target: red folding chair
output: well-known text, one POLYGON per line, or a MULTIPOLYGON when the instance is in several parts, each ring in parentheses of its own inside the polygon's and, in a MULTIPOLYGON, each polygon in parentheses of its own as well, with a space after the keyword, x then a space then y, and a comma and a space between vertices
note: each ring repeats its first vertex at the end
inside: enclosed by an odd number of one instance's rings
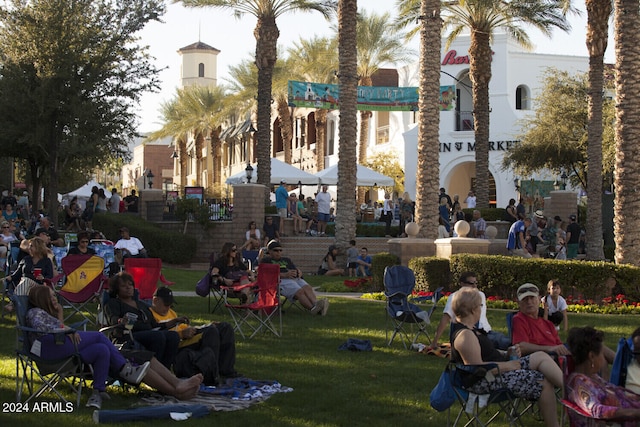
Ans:
POLYGON ((228 288, 222 287, 223 290, 228 289, 236 292, 245 287, 250 287, 257 288, 255 300, 250 299, 248 303, 242 304, 232 304, 227 301, 225 292, 225 306, 229 311, 234 321, 235 325, 234 329, 239 332, 245 339, 245 334, 242 328, 253 331, 249 338, 251 338, 261 331, 269 331, 278 337, 282 335, 282 323, 279 286, 280 278, 280 266, 276 264, 261 264, 258 270, 258 274, 256 282, 245 285, 228 288))
POLYGON ((124 263, 125 271, 133 277, 135 285, 139 292, 139 296, 141 300, 148 300, 152 299, 154 293, 157 288, 158 281, 167 286, 173 285, 175 282, 168 281, 162 274, 162 262, 160 258, 125 258, 124 263))
MULTIPOLYGON (((62 274, 64 277, 64 282, 61 288, 57 292, 65 308, 70 307, 72 311, 69 315, 65 316, 65 322, 72 317, 77 314, 95 325, 97 322, 97 308, 104 285, 108 279, 104 274, 104 260, 100 257, 93 255, 68 255, 61 259, 62 274), (96 310, 89 310, 88 305, 92 303, 96 304, 96 310), (85 315, 85 311, 89 312, 90 316, 85 315)), ((57 283, 56 277, 53 282, 57 283)))

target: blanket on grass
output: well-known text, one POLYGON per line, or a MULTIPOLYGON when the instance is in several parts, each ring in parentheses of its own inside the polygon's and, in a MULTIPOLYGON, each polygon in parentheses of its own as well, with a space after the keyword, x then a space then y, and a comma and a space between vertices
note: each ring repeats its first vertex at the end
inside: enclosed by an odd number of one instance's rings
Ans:
POLYGON ((229 381, 226 385, 215 387, 201 385, 199 393, 192 399, 185 401, 181 401, 171 396, 167 396, 154 393, 143 397, 141 404, 146 405, 159 406, 180 404, 193 405, 204 405, 211 411, 232 411, 245 409, 253 404, 264 401, 274 394, 282 392, 290 392, 294 389, 283 386, 278 381, 258 381, 245 378, 238 378, 229 381))

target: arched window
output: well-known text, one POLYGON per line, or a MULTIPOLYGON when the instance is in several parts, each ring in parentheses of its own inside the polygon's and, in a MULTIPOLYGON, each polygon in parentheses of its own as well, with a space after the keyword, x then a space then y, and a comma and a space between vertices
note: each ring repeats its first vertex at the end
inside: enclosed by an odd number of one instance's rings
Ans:
POLYGON ((523 85, 519 85, 516 90, 516 98, 515 100, 516 110, 526 110, 530 109, 529 102, 529 91, 527 87, 523 85))
POLYGON ((204 63, 199 63, 198 68, 198 77, 204 77, 205 75, 205 68, 204 63))

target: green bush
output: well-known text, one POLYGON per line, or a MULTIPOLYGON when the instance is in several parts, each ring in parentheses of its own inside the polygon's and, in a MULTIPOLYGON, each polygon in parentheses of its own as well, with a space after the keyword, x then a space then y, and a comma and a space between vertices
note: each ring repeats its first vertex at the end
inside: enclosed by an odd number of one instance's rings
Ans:
POLYGON ((387 252, 381 252, 372 256, 372 265, 371 269, 373 280, 373 286, 374 290, 380 291, 384 290, 384 285, 383 281, 384 275, 384 271, 387 266, 396 265, 400 265, 400 259, 395 255, 391 254, 387 252))
MULTIPOLYGON (((482 218, 486 221, 492 221, 503 220, 506 209, 504 208, 482 208, 478 210, 480 210, 482 218)), ((462 210, 466 214, 472 215, 474 208, 466 208, 462 210)))
POLYGON ((93 216, 93 227, 103 233, 106 238, 115 242, 119 239, 119 229, 124 226, 128 228, 132 236, 139 238, 147 250, 150 257, 161 258, 164 262, 172 264, 185 264, 190 262, 195 255, 196 251, 196 238, 176 232, 163 230, 155 224, 144 220, 137 215, 102 213, 93 216))
POLYGON ((558 278, 562 286, 564 295, 579 294, 585 298, 598 301, 613 294, 624 293, 628 299, 636 301, 640 299, 640 268, 628 265, 620 265, 599 261, 565 261, 536 258, 528 259, 495 255, 456 254, 451 257, 451 272, 455 282, 463 271, 474 271, 477 275, 483 291, 488 295, 495 295, 505 298, 515 299, 515 292, 520 285, 527 282, 536 284, 542 292, 546 292, 546 285, 550 279, 558 278))
POLYGON ((432 291, 440 287, 444 287, 448 291, 451 286, 451 278, 450 263, 448 259, 433 257, 418 257, 410 259, 408 267, 413 270, 416 277, 416 282, 415 291, 432 291))

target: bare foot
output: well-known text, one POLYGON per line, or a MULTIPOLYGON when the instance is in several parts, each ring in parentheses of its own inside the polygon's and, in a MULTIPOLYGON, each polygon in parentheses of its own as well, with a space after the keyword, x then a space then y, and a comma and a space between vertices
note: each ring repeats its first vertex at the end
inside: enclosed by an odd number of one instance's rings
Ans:
POLYGON ((200 385, 203 380, 203 374, 197 374, 186 380, 181 380, 179 384, 176 387, 176 397, 181 400, 188 400, 196 396, 199 390, 200 385))

